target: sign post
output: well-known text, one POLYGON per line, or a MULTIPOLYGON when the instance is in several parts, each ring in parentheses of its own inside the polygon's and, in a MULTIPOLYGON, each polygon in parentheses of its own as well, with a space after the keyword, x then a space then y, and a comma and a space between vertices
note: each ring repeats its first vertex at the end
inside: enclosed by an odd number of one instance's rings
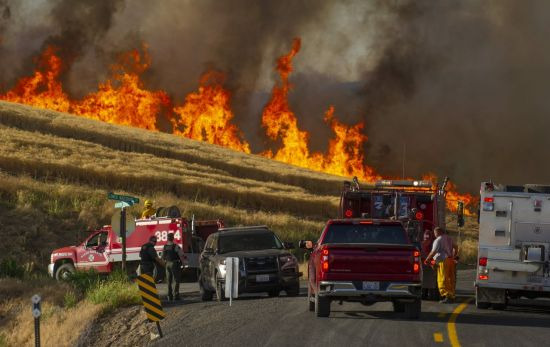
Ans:
POLYGON ((123 272, 126 272, 126 212, 125 208, 133 205, 139 203, 139 198, 124 195, 116 194, 109 192, 108 195, 108 199, 118 201, 120 202, 115 203, 115 208, 121 208, 120 217, 120 235, 122 239, 122 268, 123 272))
POLYGON ((35 345, 36 347, 40 347, 40 327, 41 305, 41 297, 38 295, 34 295, 31 299, 33 308, 32 309, 32 314, 34 318, 35 338, 35 345))
POLYGON ((238 298, 239 269, 239 257, 230 257, 225 259, 226 270, 225 293, 226 298, 230 298, 229 299, 231 307, 233 298, 238 298))

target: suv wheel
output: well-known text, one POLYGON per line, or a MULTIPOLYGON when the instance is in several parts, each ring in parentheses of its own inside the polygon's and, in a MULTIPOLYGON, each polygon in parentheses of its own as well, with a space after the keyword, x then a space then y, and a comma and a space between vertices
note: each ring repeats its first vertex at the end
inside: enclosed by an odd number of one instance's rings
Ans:
POLYGON ((331 303, 329 298, 316 295, 315 298, 315 312, 317 317, 329 317, 330 313, 330 307, 331 303))
POLYGON ((71 263, 66 263, 62 265, 56 270, 55 277, 58 280, 67 280, 69 276, 75 272, 75 268, 73 264, 71 263))
POLYGON ((406 317, 410 319, 417 319, 420 317, 421 309, 421 299, 417 299, 412 303, 405 303, 404 305, 406 317))
POLYGON ((202 275, 199 275, 199 281, 198 279, 200 291, 202 301, 211 301, 213 297, 213 292, 206 289, 205 289, 202 278, 202 275))
POLYGON ((225 296, 225 292, 223 286, 222 287, 222 282, 218 277, 216 274, 216 300, 220 302, 226 300, 225 296))
POLYGON ((308 303, 309 311, 311 312, 315 311, 315 300, 312 293, 311 288, 308 282, 308 303))

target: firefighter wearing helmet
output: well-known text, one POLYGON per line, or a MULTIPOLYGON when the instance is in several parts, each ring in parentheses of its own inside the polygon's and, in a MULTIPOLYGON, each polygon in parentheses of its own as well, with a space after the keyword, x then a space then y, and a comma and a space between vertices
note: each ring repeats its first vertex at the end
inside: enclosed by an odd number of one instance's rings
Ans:
POLYGON ((149 200, 145 200, 144 207, 145 205, 145 208, 142 213, 141 218, 144 219, 149 218, 157 213, 155 208, 153 208, 153 203, 149 200))

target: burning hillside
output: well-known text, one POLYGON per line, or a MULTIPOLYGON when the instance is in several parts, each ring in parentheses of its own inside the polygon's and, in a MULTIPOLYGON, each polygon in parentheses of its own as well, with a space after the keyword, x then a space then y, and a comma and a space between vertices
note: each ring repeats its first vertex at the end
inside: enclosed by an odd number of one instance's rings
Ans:
MULTIPOLYGON (((158 122, 163 117, 167 118, 173 126, 172 133, 176 135, 207 142, 247 153, 252 152, 240 129, 233 122, 234 114, 231 108, 231 93, 224 87, 225 77, 222 72, 213 70, 206 72, 200 80, 198 91, 188 94, 182 104, 177 107, 166 91, 158 90, 154 91, 148 90, 140 76, 150 67, 151 61, 145 44, 141 51, 133 50, 119 56, 117 63, 111 65, 111 77, 98 85, 98 90, 78 99, 71 98, 64 90, 60 76, 67 67, 57 53, 60 48, 49 45, 36 60, 36 70, 32 76, 20 78, 14 88, 1 95, 0 99, 73 114, 112 123, 159 131, 158 122)), ((335 107, 330 105, 323 119, 333 133, 325 153, 311 151, 309 141, 310 133, 300 128, 298 118, 291 108, 288 99, 292 89, 289 77, 293 69, 292 60, 300 51, 301 39, 293 40, 291 50, 277 60, 276 68, 280 81, 273 87, 270 100, 264 107, 261 120, 266 135, 277 148, 265 150, 259 154, 266 157, 301 167, 341 176, 357 176, 363 181, 370 182, 381 178, 374 168, 367 165, 364 150, 367 137, 363 132, 364 124, 346 125, 335 116, 335 107)), ((461 195, 452 190, 453 201, 460 200, 470 203, 474 200, 470 195, 461 195)), ((450 202, 449 207, 454 209, 455 203, 450 202)))

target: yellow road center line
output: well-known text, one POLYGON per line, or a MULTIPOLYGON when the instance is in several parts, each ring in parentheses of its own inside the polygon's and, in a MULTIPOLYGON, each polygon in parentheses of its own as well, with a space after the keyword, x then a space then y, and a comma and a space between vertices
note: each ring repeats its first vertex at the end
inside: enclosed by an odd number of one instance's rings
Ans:
POLYGON ((441 333, 435 333, 433 334, 434 340, 435 342, 442 343, 443 341, 443 334, 441 333))
POLYGON ((452 313, 447 324, 448 335, 450 343, 452 347, 459 347, 461 346, 458 339, 456 329, 456 327, 455 323, 458 316, 468 305, 472 300, 473 299, 468 299, 468 300, 456 307, 452 313))

